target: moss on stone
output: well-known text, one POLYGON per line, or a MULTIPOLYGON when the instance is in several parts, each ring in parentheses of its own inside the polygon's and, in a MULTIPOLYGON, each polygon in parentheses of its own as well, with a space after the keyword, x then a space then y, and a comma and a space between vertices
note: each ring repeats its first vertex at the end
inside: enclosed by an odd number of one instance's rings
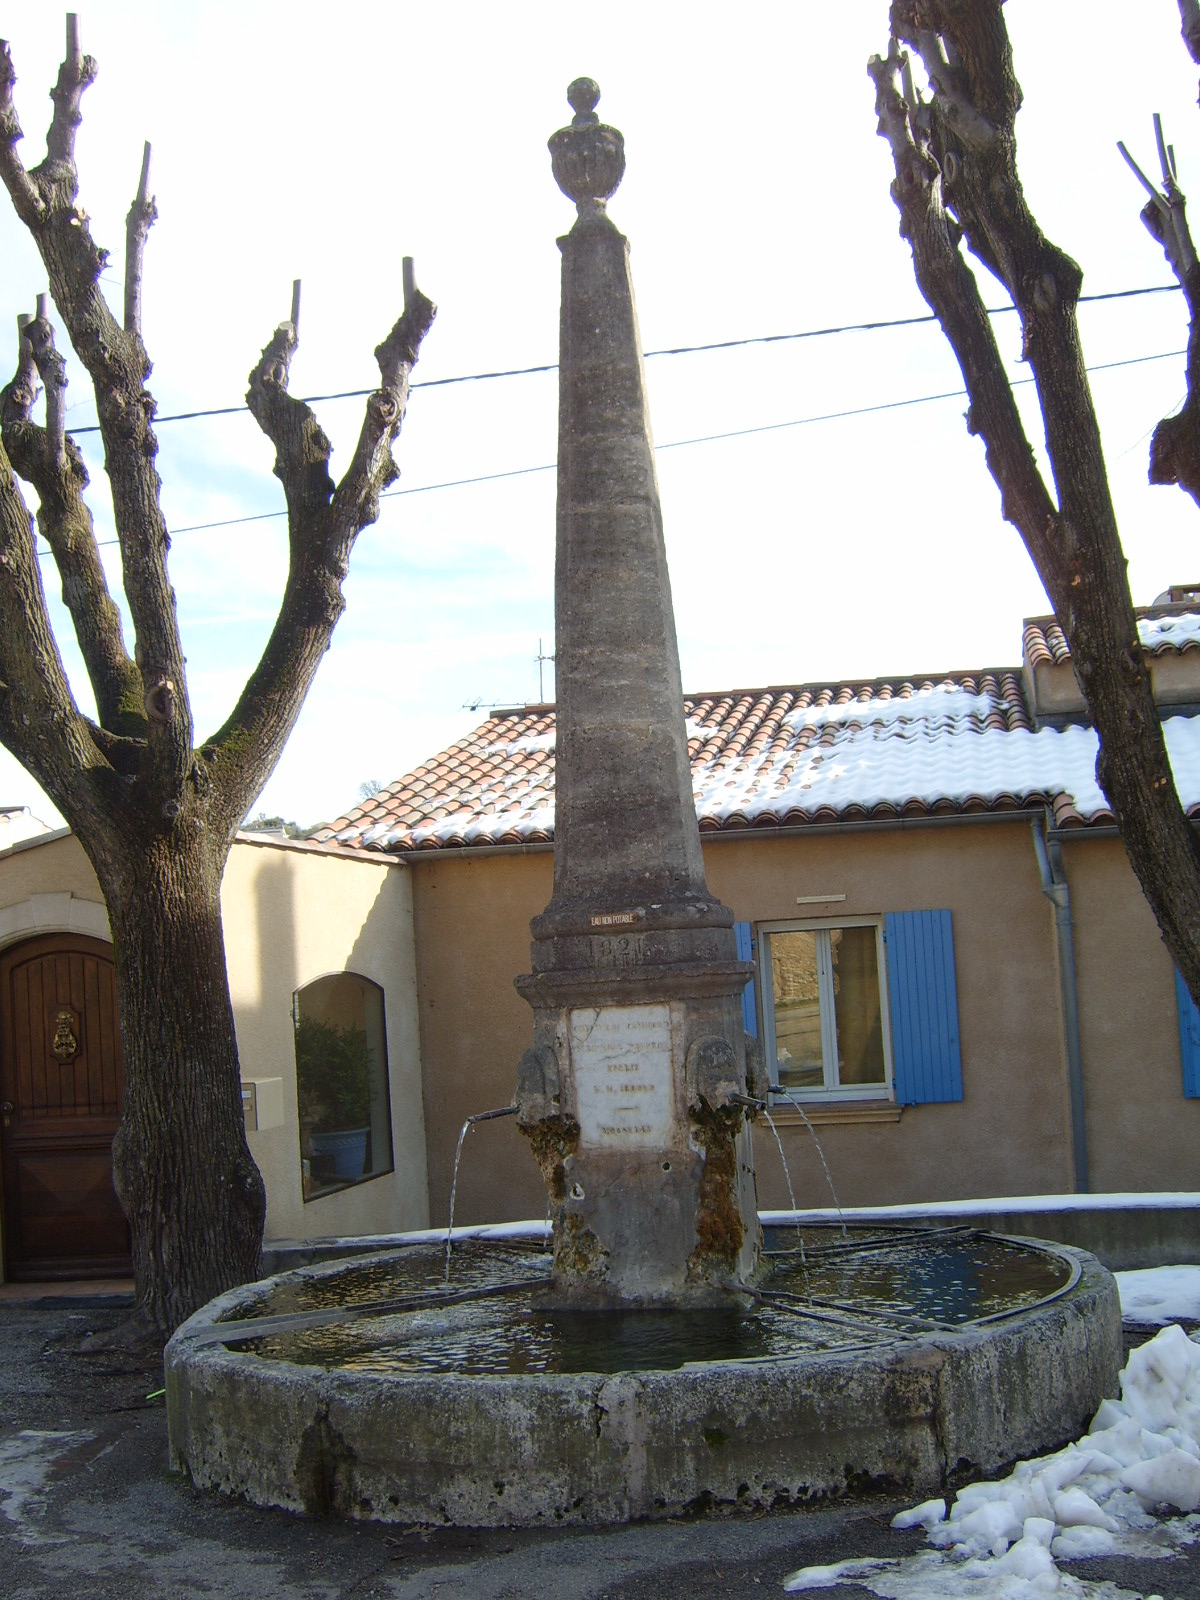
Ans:
POLYGON ((522 1126, 521 1131, 529 1141, 531 1150, 542 1174, 552 1202, 561 1203, 566 1197, 565 1159, 577 1148, 580 1131, 579 1124, 572 1118, 564 1116, 553 1116, 527 1127, 522 1126))
POLYGON ((692 1111, 692 1135, 705 1154, 695 1222, 698 1244, 689 1261, 689 1277, 711 1280, 715 1272, 723 1276, 734 1272, 745 1235, 745 1229, 737 1199, 737 1159, 736 1140, 742 1117, 740 1108, 711 1109, 703 1105, 692 1111))

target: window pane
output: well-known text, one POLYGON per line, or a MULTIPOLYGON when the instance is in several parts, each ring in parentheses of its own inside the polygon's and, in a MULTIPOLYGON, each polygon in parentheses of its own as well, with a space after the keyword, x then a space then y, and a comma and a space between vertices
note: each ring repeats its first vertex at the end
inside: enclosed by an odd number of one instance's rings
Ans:
POLYGON ((876 929, 867 925, 831 930, 831 940, 840 1084, 884 1084, 885 1077, 876 929))
POLYGON ((768 935, 771 962, 778 1083, 781 1088, 821 1088, 824 1082, 818 977, 817 938, 813 930, 797 930, 768 935))
POLYGON ((369 980, 347 972, 318 979, 294 995, 295 1044, 302 1185, 305 1200, 392 1169, 387 1063, 382 990, 369 980))

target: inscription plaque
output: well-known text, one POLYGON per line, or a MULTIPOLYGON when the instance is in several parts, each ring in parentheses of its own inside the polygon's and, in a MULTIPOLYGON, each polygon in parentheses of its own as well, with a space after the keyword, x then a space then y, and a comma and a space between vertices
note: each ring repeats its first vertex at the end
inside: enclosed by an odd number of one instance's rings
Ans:
POLYGON ((656 1149, 669 1143, 672 1127, 672 1091, 670 1007, 664 1003, 655 1005, 577 1009, 571 1013, 571 1046, 580 1128, 580 1147, 605 1150, 656 1149))

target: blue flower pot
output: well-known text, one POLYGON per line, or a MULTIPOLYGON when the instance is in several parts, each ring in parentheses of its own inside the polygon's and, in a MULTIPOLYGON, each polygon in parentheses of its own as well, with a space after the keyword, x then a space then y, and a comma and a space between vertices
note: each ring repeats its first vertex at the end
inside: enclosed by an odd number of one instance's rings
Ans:
POLYGON ((313 1133, 310 1140, 313 1155, 331 1157, 335 1177, 342 1179, 356 1179, 363 1176, 369 1127, 313 1133))

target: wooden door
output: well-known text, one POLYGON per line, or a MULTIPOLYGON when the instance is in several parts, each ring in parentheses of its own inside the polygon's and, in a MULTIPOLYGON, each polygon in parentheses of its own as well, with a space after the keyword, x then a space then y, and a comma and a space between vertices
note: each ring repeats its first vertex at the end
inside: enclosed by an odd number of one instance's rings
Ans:
POLYGON ((5 1276, 10 1279, 121 1275, 130 1272, 128 1230, 112 1184, 111 1145, 121 1111, 123 1078, 111 948, 101 941, 74 935, 45 935, 0 952, 0 1161, 3 1173, 5 1276))

